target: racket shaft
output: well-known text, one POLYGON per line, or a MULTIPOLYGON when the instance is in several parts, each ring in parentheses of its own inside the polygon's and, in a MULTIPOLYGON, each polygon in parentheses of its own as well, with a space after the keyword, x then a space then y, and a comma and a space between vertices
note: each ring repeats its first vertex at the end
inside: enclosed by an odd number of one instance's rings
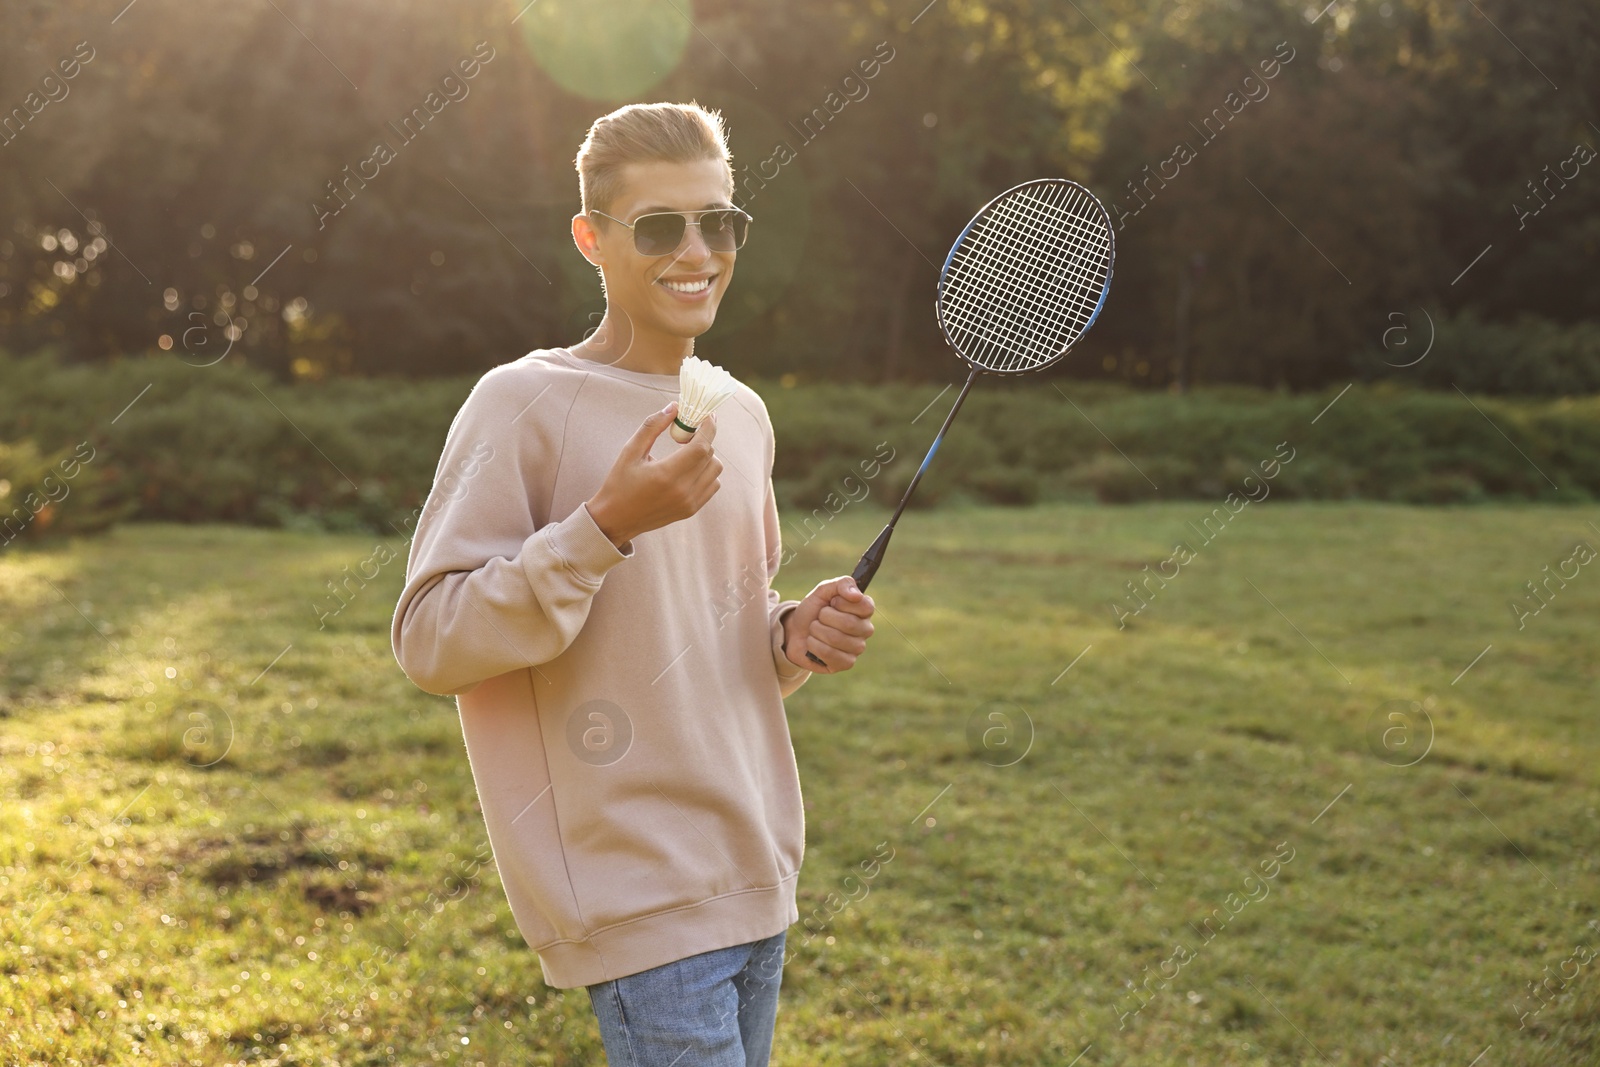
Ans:
MULTIPOLYGON (((950 411, 947 415, 925 457, 909 484, 889 523, 889 527, 879 539, 887 543, 887 533, 891 531, 906 507, 914 491, 932 460, 978 376, 980 369, 974 366, 950 411)), ((880 548, 875 542, 873 548, 880 548)), ((869 555, 874 549, 868 549, 869 555)), ((881 559, 881 549, 878 554, 881 559)))
MULTIPOLYGON (((979 368, 974 367, 934 440, 920 467, 913 477, 890 521, 859 560, 852 577, 858 589, 864 592, 881 564, 889 541, 894 531, 895 525, 906 506, 923 474, 926 470, 979 373, 979 368)), ((828 665, 808 650, 806 654, 811 661, 823 666, 828 665)))

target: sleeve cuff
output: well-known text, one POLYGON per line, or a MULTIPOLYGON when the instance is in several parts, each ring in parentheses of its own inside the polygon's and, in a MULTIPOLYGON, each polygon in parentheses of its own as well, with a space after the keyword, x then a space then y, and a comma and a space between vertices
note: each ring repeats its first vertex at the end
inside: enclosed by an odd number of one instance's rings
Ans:
POLYGON ((565 519, 555 524, 549 533, 549 545, 576 578, 588 585, 597 586, 610 569, 635 555, 632 540, 626 543, 626 550, 619 549, 597 525, 585 501, 565 519))
POLYGON ((774 615, 772 639, 772 647, 774 662, 780 682, 787 688, 788 683, 799 682, 812 673, 808 668, 797 666, 789 660, 783 650, 784 642, 784 625, 787 615, 800 604, 799 600, 781 601, 774 615))

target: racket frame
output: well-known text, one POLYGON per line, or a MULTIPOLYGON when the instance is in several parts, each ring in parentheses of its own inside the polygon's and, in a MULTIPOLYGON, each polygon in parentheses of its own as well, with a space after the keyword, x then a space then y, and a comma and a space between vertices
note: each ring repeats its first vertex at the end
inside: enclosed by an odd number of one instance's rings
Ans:
POLYGON ((1065 178, 1041 178, 1022 182, 996 195, 971 218, 953 243, 942 266, 935 293, 935 317, 946 343, 963 360, 983 373, 1010 375, 1035 372, 1059 362, 1094 324, 1104 307, 1114 273, 1115 251, 1115 232, 1110 223, 1111 217, 1097 197, 1080 183, 1065 178), (1053 357, 1042 362, 1007 370, 983 367, 974 362, 953 340, 944 316, 943 299, 952 263, 958 250, 976 225, 987 217, 1000 202, 1027 187, 1045 185, 1070 187, 1086 196, 1100 211, 1106 221, 1107 253, 1107 272, 1096 307, 1076 337, 1053 357))

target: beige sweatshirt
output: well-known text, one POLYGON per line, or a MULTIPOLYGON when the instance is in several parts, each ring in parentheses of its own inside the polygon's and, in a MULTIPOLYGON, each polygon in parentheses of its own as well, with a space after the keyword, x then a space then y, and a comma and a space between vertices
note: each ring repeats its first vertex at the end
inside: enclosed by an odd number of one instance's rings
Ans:
MULTIPOLYGON (((392 621, 392 648, 405 674, 425 692, 456 696, 466 747, 491 847, 516 922, 552 987, 574 988, 620 977, 699 953, 772 936, 799 919, 794 895, 805 843, 801 789, 782 699, 811 677, 781 653, 783 614, 795 606, 769 587, 782 555, 771 479, 775 440, 765 404, 745 385, 718 411, 715 452, 723 465, 718 492, 694 516, 638 536, 619 549, 599 530, 583 503, 598 490, 624 444, 647 417, 678 398, 678 376, 620 370, 556 349, 536 351, 484 374, 455 417, 409 551, 405 585, 392 621)), ((664 432, 650 451, 659 460, 680 447, 664 432)))

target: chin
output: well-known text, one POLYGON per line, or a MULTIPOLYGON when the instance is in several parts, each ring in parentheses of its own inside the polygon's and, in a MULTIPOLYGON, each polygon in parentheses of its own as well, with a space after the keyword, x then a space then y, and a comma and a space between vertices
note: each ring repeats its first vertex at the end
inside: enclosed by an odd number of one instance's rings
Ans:
POLYGON ((715 322, 717 307, 712 307, 695 313, 675 316, 662 324, 664 331, 672 335, 690 339, 695 338, 709 331, 715 322))
POLYGON ((687 341, 695 339, 709 331, 714 322, 710 319, 700 320, 690 320, 678 318, 662 318, 658 317, 647 320, 641 320, 641 325, 646 325, 649 331, 659 336, 675 338, 687 341))
POLYGON ((708 332, 713 324, 709 322, 703 326, 699 326, 681 331, 677 334, 687 340, 694 340, 708 332))

